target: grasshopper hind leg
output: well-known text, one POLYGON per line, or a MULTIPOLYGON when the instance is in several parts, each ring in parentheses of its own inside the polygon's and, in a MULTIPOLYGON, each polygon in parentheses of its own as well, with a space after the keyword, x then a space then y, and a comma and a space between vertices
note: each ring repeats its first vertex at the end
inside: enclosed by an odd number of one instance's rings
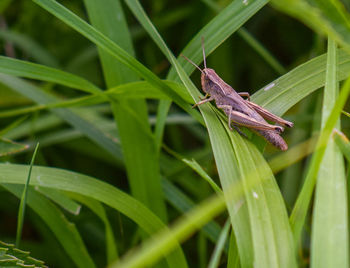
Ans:
POLYGON ((246 138, 248 138, 246 134, 241 131, 237 124, 233 123, 232 124, 233 128, 242 136, 246 138))

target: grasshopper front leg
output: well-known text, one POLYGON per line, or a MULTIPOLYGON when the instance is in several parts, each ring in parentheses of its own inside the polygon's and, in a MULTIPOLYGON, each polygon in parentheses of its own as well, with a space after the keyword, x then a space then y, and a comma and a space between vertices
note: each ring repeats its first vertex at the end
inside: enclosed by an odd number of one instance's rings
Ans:
POLYGON ((256 104, 252 102, 246 100, 246 103, 259 114, 264 118, 273 122, 275 122, 282 125, 290 127, 293 127, 294 124, 291 122, 283 119, 273 114, 267 110, 256 104))
POLYGON ((235 123, 239 125, 258 130, 272 130, 276 131, 280 133, 284 130, 283 128, 279 126, 271 125, 265 122, 261 122, 254 119, 254 118, 250 117, 245 114, 241 113, 242 112, 233 111, 232 107, 228 105, 225 105, 217 104, 217 107, 223 109, 228 116, 229 124, 229 128, 232 130, 230 123, 231 123, 231 120, 235 123))
POLYGON ((197 107, 198 106, 211 101, 215 99, 213 98, 215 97, 211 96, 207 99, 205 98, 210 94, 206 94, 204 98, 199 101, 199 102, 194 104, 192 107, 193 108, 197 107))

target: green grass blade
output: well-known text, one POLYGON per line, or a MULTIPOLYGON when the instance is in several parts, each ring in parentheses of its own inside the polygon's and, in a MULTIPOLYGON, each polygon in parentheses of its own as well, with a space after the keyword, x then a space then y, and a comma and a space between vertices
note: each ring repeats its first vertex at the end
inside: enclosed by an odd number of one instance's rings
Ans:
POLYGON ((279 74, 281 75, 287 72, 287 71, 275 57, 260 43, 255 39, 253 35, 248 32, 245 28, 241 27, 237 32, 260 56, 279 74))
POLYGON ((119 61, 132 70, 138 75, 160 89, 189 114, 202 123, 202 119, 197 111, 192 109, 182 98, 168 87, 154 74, 119 46, 93 27, 82 20, 70 11, 55 1, 51 0, 33 0, 33 1, 74 29, 114 57, 119 61))
POLYGON ((4 138, 0 138, 0 157, 2 156, 6 156, 11 154, 15 154, 16 153, 21 152, 29 148, 29 145, 18 143, 4 138))
MULTIPOLYGON (((62 246, 69 257, 70 257, 77 267, 84 268, 92 268, 96 267, 86 248, 83 240, 74 224, 68 221, 65 215, 53 204, 40 194, 29 187, 28 200, 27 204, 48 226, 54 234, 58 241, 62 246)), ((20 198, 22 190, 20 185, 12 184, 2 184, 3 187, 15 195, 20 198)), ((22 173, 23 173, 25 167, 21 165, 22 173)))
POLYGON ((15 129, 24 121, 28 118, 28 116, 25 116, 21 117, 12 122, 11 124, 0 130, 0 137, 1 137, 7 133, 8 132, 14 129, 15 129))
POLYGON ((340 44, 342 44, 349 52, 350 48, 350 16, 342 2, 339 0, 334 0, 330 1, 326 0, 308 0, 310 1, 302 0, 272 0, 273 6, 286 13, 301 20, 303 22, 319 33, 329 36, 340 44))
MULTIPOLYGON (((163 228, 166 228, 164 224, 159 218, 140 202, 118 189, 106 183, 88 176, 60 169, 35 166, 32 171, 32 178, 29 185, 46 187, 75 193, 95 199, 110 206, 119 211, 134 221, 147 233, 151 234, 163 228)), ((0 164, 0 183, 15 184, 25 184, 25 176, 27 173, 27 166, 10 164, 0 164)), ((166 257, 170 264, 174 265, 174 267, 183 267, 183 254, 176 241, 174 245, 175 249, 171 254, 166 257)))
MULTIPOLYGON (((284 202, 279 189, 271 171, 261 154, 256 147, 242 138, 239 134, 230 135, 237 156, 238 166, 243 177, 242 182, 245 190, 245 194, 251 227, 251 237, 254 250, 254 262, 259 262, 263 266, 274 267, 296 267, 296 263, 295 256, 289 252, 294 252, 294 245, 292 239, 292 235, 284 202), (255 179, 259 182, 252 188, 255 179), (259 220, 264 218, 264 221, 259 220)), ((235 232, 237 239, 238 248, 240 241, 239 234, 235 232)), ((242 266, 244 261, 240 255, 242 266)))
MULTIPOLYGON (((43 104, 39 105, 16 109, 4 110, 0 112, 0 117, 9 117, 41 111, 45 109, 79 107, 98 104, 109 101, 107 100, 110 99, 117 100, 121 101, 131 99, 168 99, 170 98, 157 88, 154 87, 145 81, 140 81, 136 82, 132 82, 114 87, 106 91, 96 94, 68 100, 60 101, 44 105, 43 104)), ((170 81, 163 81, 175 91, 179 92, 185 88, 181 85, 170 81)), ((189 102, 193 99, 188 95, 186 98, 189 102)))
POLYGON ((239 268, 241 267, 240 264, 239 254, 236 241, 234 234, 234 233, 232 230, 230 237, 230 246, 228 256, 227 267, 234 268, 239 268))
MULTIPOLYGON (((179 211, 183 213, 184 213, 195 207, 195 203, 186 195, 178 188, 168 181, 168 180, 164 179, 162 181, 163 190, 168 202, 179 211)), ((201 230, 212 242, 216 243, 219 237, 221 228, 215 221, 211 221, 211 222, 205 225, 201 230)), ((227 251, 227 248, 225 248, 225 251, 227 251)))
MULTIPOLYGON (((320 171, 318 172, 313 214, 311 246, 311 267, 349 267, 348 223, 347 206, 346 179, 343 155, 332 138, 328 142, 320 167, 320 171)), ((336 78, 337 72, 337 44, 329 38, 328 45, 328 53, 326 77, 326 83, 324 91, 322 117, 322 127, 324 127, 326 121, 334 105, 336 105, 336 99, 338 95, 338 83, 336 78)), ((340 121, 338 121, 334 127, 340 128, 340 121)))
MULTIPOLYGON (((124 159, 132 194, 147 206, 159 217, 165 222, 167 221, 167 215, 161 185, 160 172, 158 154, 155 149, 154 141, 149 123, 146 102, 142 99, 134 100, 121 100, 112 103, 112 109, 117 126, 123 152, 124 159)), ((122 7, 119 1, 109 0, 102 6, 98 0, 85 0, 85 2, 92 24, 109 38, 133 55, 132 43, 122 7)), ((102 66, 108 87, 111 87, 138 79, 133 72, 114 58, 113 58, 105 51, 99 48, 99 54, 102 61, 102 66)))
POLYGON ((59 63, 57 61, 53 56, 37 43, 28 37, 24 35, 12 31, 6 30, 0 30, 0 38, 4 40, 12 42, 14 45, 24 51, 34 59, 38 62, 45 65, 58 68, 59 67, 59 63))
POLYGON ((338 131, 335 131, 333 136, 336 143, 339 148, 347 160, 349 163, 350 161, 350 143, 347 137, 342 133, 338 131))
POLYGON ((218 241, 216 245, 212 256, 208 265, 208 268, 215 268, 219 267, 220 258, 226 241, 229 235, 230 223, 230 222, 231 221, 227 220, 223 228, 218 241))
MULTIPOLYGON (((237 235, 238 244, 241 250, 241 254, 242 265, 252 265, 253 255, 255 259, 254 261, 270 267, 277 265, 284 265, 287 267, 295 267, 295 258, 288 253, 294 249, 291 232, 285 207, 278 188, 275 182, 272 174, 263 158, 258 151, 253 149, 251 144, 240 137, 237 133, 233 133, 226 129, 226 122, 220 122, 217 117, 215 112, 211 109, 209 105, 201 105, 200 109, 202 113, 208 129, 220 178, 224 193, 228 190, 234 181, 245 178, 249 178, 248 174, 251 174, 252 170, 256 171, 252 177, 258 178, 259 183, 266 179, 266 184, 259 186, 258 201, 252 196, 252 192, 249 186, 250 181, 245 183, 245 195, 248 205, 240 209, 239 216, 235 207, 237 200, 233 200, 227 203, 230 214, 233 227, 237 235), (263 223, 255 217, 260 217, 268 220, 263 223), (264 171, 262 174, 256 173, 260 168, 264 171), (248 229, 251 223, 252 229, 248 229), (275 237, 280 237, 277 241, 275 237), (265 196, 268 191, 269 195, 265 196)), ((143 26, 150 34, 160 48, 170 61, 177 71, 179 76, 193 98, 197 100, 198 92, 186 74, 167 47, 162 39, 146 15, 138 1, 134 0, 127 0, 128 5, 143 26)))
POLYGON ((197 173, 205 180, 207 181, 214 191, 218 193, 222 193, 222 191, 220 188, 214 181, 205 171, 194 159, 190 160, 186 159, 182 159, 183 162, 185 163, 197 173))
MULTIPOLYGON (((324 54, 300 65, 286 74, 273 81, 261 89, 251 96, 252 101, 260 105, 277 115, 281 116, 294 105, 317 89, 318 89, 325 85, 326 63, 326 55, 324 54)), ((341 81, 347 78, 350 73, 350 55, 345 51, 341 49, 338 52, 338 60, 337 81, 341 81)))
POLYGON ((287 151, 280 153, 276 156, 270 159, 268 163, 273 173, 277 173, 286 168, 298 162, 313 152, 314 152, 315 147, 317 140, 317 136, 313 136, 313 137, 290 148, 287 151))
MULTIPOLYGON (((184 55, 191 58, 192 61, 198 64, 203 60, 201 50, 201 38, 204 37, 205 41, 206 53, 208 55, 238 29, 251 17, 263 7, 269 1, 263 0, 255 0, 246 5, 241 1, 234 1, 224 9, 204 27, 203 27, 181 52, 184 55)), ((157 122, 155 132, 158 144, 160 145, 164 129, 166 115, 168 112, 171 102, 167 101, 161 101, 157 113, 157 122)), ((195 67, 181 57, 177 59, 188 75, 192 73, 195 67)), ((180 81, 174 65, 173 64, 166 78, 170 80, 180 81)), ((154 36, 152 26, 149 26, 144 28, 150 33, 151 37, 154 36)), ((160 43, 155 39, 153 40, 161 47, 160 43)))
POLYGON ((80 203, 84 204, 86 206, 92 211, 103 221, 105 228, 106 246, 107 264, 109 264, 117 259, 118 259, 117 245, 114 237, 114 233, 111 225, 108 218, 105 210, 101 203, 93 199, 83 196, 76 194, 71 193, 68 195, 80 203))
MULTIPOLYGON (((133 267, 148 266, 153 264, 164 254, 166 254, 171 251, 178 241, 182 241, 203 225, 225 208, 223 195, 218 195, 213 198, 208 199, 188 213, 175 224, 170 230, 164 229, 159 232, 143 243, 142 247, 139 248, 123 258, 118 262, 111 265, 110 268, 119 267, 117 268, 126 267, 130 268, 133 267)), ((235 188, 234 195, 240 195, 242 190, 239 186, 235 188)))
MULTIPOLYGON (((244 27, 240 27, 237 32, 240 37, 247 42, 248 46, 249 45, 264 59, 277 73, 282 74, 286 73, 286 69, 279 63, 277 59, 273 57, 269 51, 257 40, 256 40, 254 36, 249 33, 244 27)), ((221 6, 215 2, 211 0, 202 0, 205 4, 216 12, 218 12, 222 10, 221 6)))
MULTIPOLYGON (((60 109, 53 109, 52 111, 75 128, 83 133, 92 140, 103 148, 108 152, 116 159, 122 159, 122 155, 120 147, 116 143, 110 136, 99 129, 96 125, 91 123, 88 119, 82 116, 89 114, 89 111, 85 111, 80 113, 78 110, 60 109)), ((12 89, 18 92, 32 100, 40 104, 44 104, 51 103, 57 101, 57 98, 43 91, 29 83, 17 78, 1 74, 0 75, 0 79, 1 83, 5 84, 12 89)))
POLYGON ((98 93, 102 90, 90 82, 84 79, 77 76, 54 68, 41 65, 20 60, 14 59, 8 57, 0 56, 0 73, 34 79, 56 83, 61 84, 66 86, 84 91, 90 93, 98 93))
POLYGON ((344 105, 349 95, 350 91, 350 78, 348 78, 343 86, 338 98, 337 98, 330 114, 321 133, 316 146, 316 150, 312 158, 308 172, 302 189, 299 195, 290 217, 290 220, 293 231, 294 240, 297 245, 298 240, 299 241, 301 233, 306 217, 307 211, 310 205, 312 194, 316 181, 316 177, 319 171, 320 166, 326 149, 326 145, 328 142, 331 135, 332 131, 336 124, 339 118, 344 105))
MULTIPOLYGON (((194 63, 198 64, 203 61, 201 46, 201 38, 205 37, 205 47, 207 56, 211 54, 216 48, 237 30, 250 18, 259 11, 262 7, 269 2, 265 0, 256 0, 248 2, 247 6, 244 1, 233 1, 225 8, 213 19, 195 35, 192 39, 182 51, 181 53, 190 58, 194 63)), ((181 57, 178 60, 180 64, 184 69, 187 74, 191 74, 195 67, 181 57)), ((172 68, 167 78, 171 80, 177 78, 178 80, 174 66, 172 68)))
POLYGON ((36 191, 40 193, 48 199, 49 199, 65 210, 74 215, 78 215, 79 214, 81 209, 81 205, 76 202, 63 193, 59 191, 53 189, 41 187, 36 187, 36 191))
POLYGON ((24 219, 26 202, 27 198, 28 190, 28 186, 30 181, 32 170, 32 169, 35 159, 39 145, 37 142, 30 164, 27 179, 24 187, 20 202, 19 210, 18 213, 17 224, 16 243, 16 247, 19 247, 20 240, 22 235, 23 223, 24 219))

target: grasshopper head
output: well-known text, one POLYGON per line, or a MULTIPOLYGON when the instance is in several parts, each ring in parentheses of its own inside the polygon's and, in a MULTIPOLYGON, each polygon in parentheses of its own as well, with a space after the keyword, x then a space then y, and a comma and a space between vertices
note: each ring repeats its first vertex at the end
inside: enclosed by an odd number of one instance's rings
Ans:
POLYGON ((209 68, 204 68, 202 71, 201 80, 202 88, 204 92, 210 94, 210 95, 217 94, 221 92, 220 87, 220 85, 224 83, 224 82, 216 73, 213 69, 209 68))
POLYGON ((214 70, 215 69, 208 68, 204 68, 202 71, 202 76, 206 76, 207 78, 208 79, 212 81, 215 80, 216 76, 217 78, 218 76, 214 70))
POLYGON ((215 83, 217 75, 215 71, 213 69, 209 68, 205 68, 202 70, 201 79, 202 90, 206 93, 210 95, 214 94, 213 90, 213 86, 215 83))

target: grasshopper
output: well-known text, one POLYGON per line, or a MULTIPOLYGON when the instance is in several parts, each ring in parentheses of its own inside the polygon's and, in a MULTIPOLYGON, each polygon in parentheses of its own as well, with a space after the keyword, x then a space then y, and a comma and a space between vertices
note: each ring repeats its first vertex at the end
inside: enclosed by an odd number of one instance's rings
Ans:
POLYGON ((288 149, 288 146, 284 140, 279 134, 285 130, 282 126, 293 127, 293 123, 283 119, 275 115, 258 105, 250 101, 250 95, 246 92, 237 93, 234 89, 220 78, 213 69, 206 67, 206 59, 204 47, 204 42, 202 37, 202 47, 204 67, 203 70, 188 58, 183 55, 181 55, 201 72, 201 83, 202 89, 206 94, 204 98, 193 106, 192 108, 214 100, 217 107, 223 110, 228 117, 228 127, 232 131, 231 122, 237 131, 242 134, 238 127, 239 126, 243 126, 251 129, 258 134, 262 136, 269 142, 279 149, 284 151, 288 149), (266 122, 265 119, 266 119, 279 124, 283 126, 272 125, 266 122), (242 98, 247 96, 247 99, 242 98))

